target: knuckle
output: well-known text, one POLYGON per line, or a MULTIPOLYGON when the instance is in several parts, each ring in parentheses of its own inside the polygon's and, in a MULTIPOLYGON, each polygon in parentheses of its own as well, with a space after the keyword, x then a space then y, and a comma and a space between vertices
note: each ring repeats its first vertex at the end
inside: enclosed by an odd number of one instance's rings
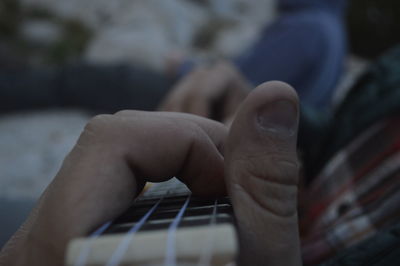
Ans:
POLYGON ((122 121, 126 119, 132 119, 137 118, 142 116, 147 112, 145 111, 137 110, 133 110, 125 109, 127 110, 122 110, 117 112, 113 115, 109 115, 111 121, 107 121, 109 122, 122 121))
POLYGON ((240 157, 235 159, 234 164, 236 169, 241 169, 241 176, 251 176, 271 182, 284 185, 296 185, 297 187, 300 166, 297 158, 290 155, 275 154, 267 153, 262 153, 258 154, 254 154, 240 157))
POLYGON ((287 155, 275 155, 270 157, 267 165, 269 169, 267 178, 273 180, 278 183, 289 185, 296 185, 296 187, 298 183, 299 169, 299 164, 297 156, 287 155))
POLYGON ((271 174, 271 179, 277 180, 277 182, 278 182, 289 185, 293 185, 297 186, 299 181, 299 164, 296 159, 296 162, 287 160, 276 160, 271 163, 275 164, 275 167, 271 167, 272 169, 270 176, 271 174))
POLYGON ((112 127, 111 124, 113 124, 115 120, 115 116, 106 114, 100 114, 102 115, 97 115, 91 119, 90 120, 86 125, 81 135, 80 140, 81 143, 87 143, 87 142, 91 143, 100 138, 104 138, 104 136, 108 135, 111 127, 112 127))
POLYGON ((112 120, 113 120, 114 115, 104 114, 100 114, 102 115, 97 115, 90 119, 91 120, 87 123, 86 128, 95 130, 103 128, 106 125, 112 120))
POLYGON ((231 183, 231 185, 236 192, 241 191, 247 195, 263 209, 280 217, 290 217, 296 213, 297 185, 297 168, 296 164, 284 162, 283 165, 280 163, 266 163, 261 170, 260 165, 251 161, 240 161, 238 165, 235 166, 234 171, 229 174, 235 176, 231 183))
POLYGON ((118 116, 130 116, 135 114, 137 112, 133 110, 122 110, 117 112, 113 115, 118 116))

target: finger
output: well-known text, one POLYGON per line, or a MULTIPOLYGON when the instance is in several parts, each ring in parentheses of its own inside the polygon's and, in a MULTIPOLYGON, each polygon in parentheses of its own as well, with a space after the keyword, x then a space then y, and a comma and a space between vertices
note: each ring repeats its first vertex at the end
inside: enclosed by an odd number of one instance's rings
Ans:
POLYGON ((182 109, 179 111, 205 117, 209 117, 210 112, 211 98, 208 92, 220 89, 213 86, 214 79, 212 74, 212 70, 202 67, 200 67, 187 76, 179 86, 182 92, 181 103, 182 109))
MULTIPOLYGON (((225 138, 221 137, 221 131, 224 131, 223 135, 227 137, 228 131, 228 127, 218 122, 204 118, 200 116, 189 114, 177 112, 150 112, 154 115, 165 118, 169 119, 186 121, 189 123, 194 123, 201 127, 201 130, 205 131, 206 133, 211 139, 216 146, 219 152, 223 153, 225 141, 225 138)), ((116 113, 115 112, 115 116, 123 116, 132 118, 143 113, 149 113, 147 112, 138 111, 132 110, 124 110, 116 113)))
POLYGON ((182 112, 183 110, 184 96, 185 98, 184 91, 175 88, 167 95, 165 99, 160 105, 158 108, 159 111, 176 112, 182 112))
POLYGON ((196 91, 200 87, 208 72, 205 68, 198 68, 193 71, 181 80, 177 84, 168 95, 165 100, 161 105, 159 109, 160 111, 177 112, 189 112, 190 102, 192 93, 196 91))
POLYGON ((211 108, 212 102, 205 94, 200 91, 203 88, 197 87, 190 91, 187 95, 187 96, 184 109, 186 113, 188 113, 203 117, 210 118, 211 112, 211 108))
POLYGON ((298 164, 296 150, 298 119, 298 102, 296 94, 293 89, 284 83, 276 82, 269 82, 261 85, 251 93, 241 106, 230 130, 227 145, 225 167, 229 193, 231 197, 237 219, 240 248, 239 263, 243 265, 301 265, 300 258, 296 203, 298 175, 298 164))
POLYGON ((114 218, 128 208, 144 181, 160 182, 176 176, 186 183, 193 192, 204 195, 223 193, 225 189, 223 177, 223 157, 219 151, 227 134, 227 130, 222 124, 190 115, 153 113, 147 112, 133 112, 132 114, 104 115, 94 118, 86 127, 77 144, 65 160, 60 171, 46 191, 46 198, 38 209, 41 214, 36 223, 41 226, 35 230, 37 236, 54 240, 54 245, 66 245, 69 239, 86 234, 98 226, 114 218))
POLYGON ((214 118, 215 114, 216 108, 222 108, 219 105, 223 104, 226 92, 230 91, 229 90, 230 76, 228 72, 223 68, 218 65, 209 69, 198 79, 193 81, 191 88, 187 93, 186 97, 185 106, 185 112, 209 118, 214 118))
POLYGON ((226 98, 224 106, 224 117, 225 119, 229 117, 234 115, 240 105, 244 100, 250 92, 250 85, 243 81, 238 82, 234 82, 234 83, 226 98))

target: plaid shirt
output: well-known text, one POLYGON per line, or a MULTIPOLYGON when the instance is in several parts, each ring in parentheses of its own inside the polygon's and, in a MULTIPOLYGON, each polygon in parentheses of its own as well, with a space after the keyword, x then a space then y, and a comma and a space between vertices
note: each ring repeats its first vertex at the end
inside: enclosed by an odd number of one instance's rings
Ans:
POLYGON ((378 231, 384 230, 400 222, 400 116, 374 125, 362 134, 330 160, 321 173, 313 182, 309 188, 300 198, 301 208, 305 211, 299 215, 302 234, 303 259, 305 264, 313 264, 321 262, 333 256, 339 251, 355 244, 372 236, 378 231))

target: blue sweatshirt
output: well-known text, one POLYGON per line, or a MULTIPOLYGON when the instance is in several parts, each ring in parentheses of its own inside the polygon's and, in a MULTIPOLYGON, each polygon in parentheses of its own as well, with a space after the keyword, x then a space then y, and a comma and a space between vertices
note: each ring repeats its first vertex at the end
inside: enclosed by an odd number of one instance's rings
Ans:
POLYGON ((256 85, 269 80, 280 80, 291 84, 297 91, 303 105, 320 110, 329 110, 335 88, 341 75, 347 50, 347 43, 346 34, 343 23, 343 16, 346 10, 346 0, 280 0, 278 6, 280 15, 276 22, 264 29, 258 41, 249 51, 235 61, 238 67, 249 81, 256 85))

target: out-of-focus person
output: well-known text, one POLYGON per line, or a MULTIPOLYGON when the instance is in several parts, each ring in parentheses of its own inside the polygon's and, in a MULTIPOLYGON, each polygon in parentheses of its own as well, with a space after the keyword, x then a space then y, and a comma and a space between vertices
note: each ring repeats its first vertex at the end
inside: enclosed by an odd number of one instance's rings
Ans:
MULTIPOLYGON (((161 106, 160 110, 188 112, 213 118, 216 105, 221 109, 222 119, 226 119, 233 115, 233 105, 237 105, 253 85, 270 80, 281 80, 288 83, 296 88, 303 105, 321 111, 331 111, 332 97, 342 72, 347 51, 347 40, 344 22, 347 4, 345 0, 331 0, 327 1, 309 0, 278 0, 279 17, 275 22, 264 29, 255 45, 241 56, 236 59, 205 64, 201 64, 185 77, 168 96, 161 106)), ((185 73, 194 67, 194 63, 189 60, 181 66, 181 71, 185 73)))

